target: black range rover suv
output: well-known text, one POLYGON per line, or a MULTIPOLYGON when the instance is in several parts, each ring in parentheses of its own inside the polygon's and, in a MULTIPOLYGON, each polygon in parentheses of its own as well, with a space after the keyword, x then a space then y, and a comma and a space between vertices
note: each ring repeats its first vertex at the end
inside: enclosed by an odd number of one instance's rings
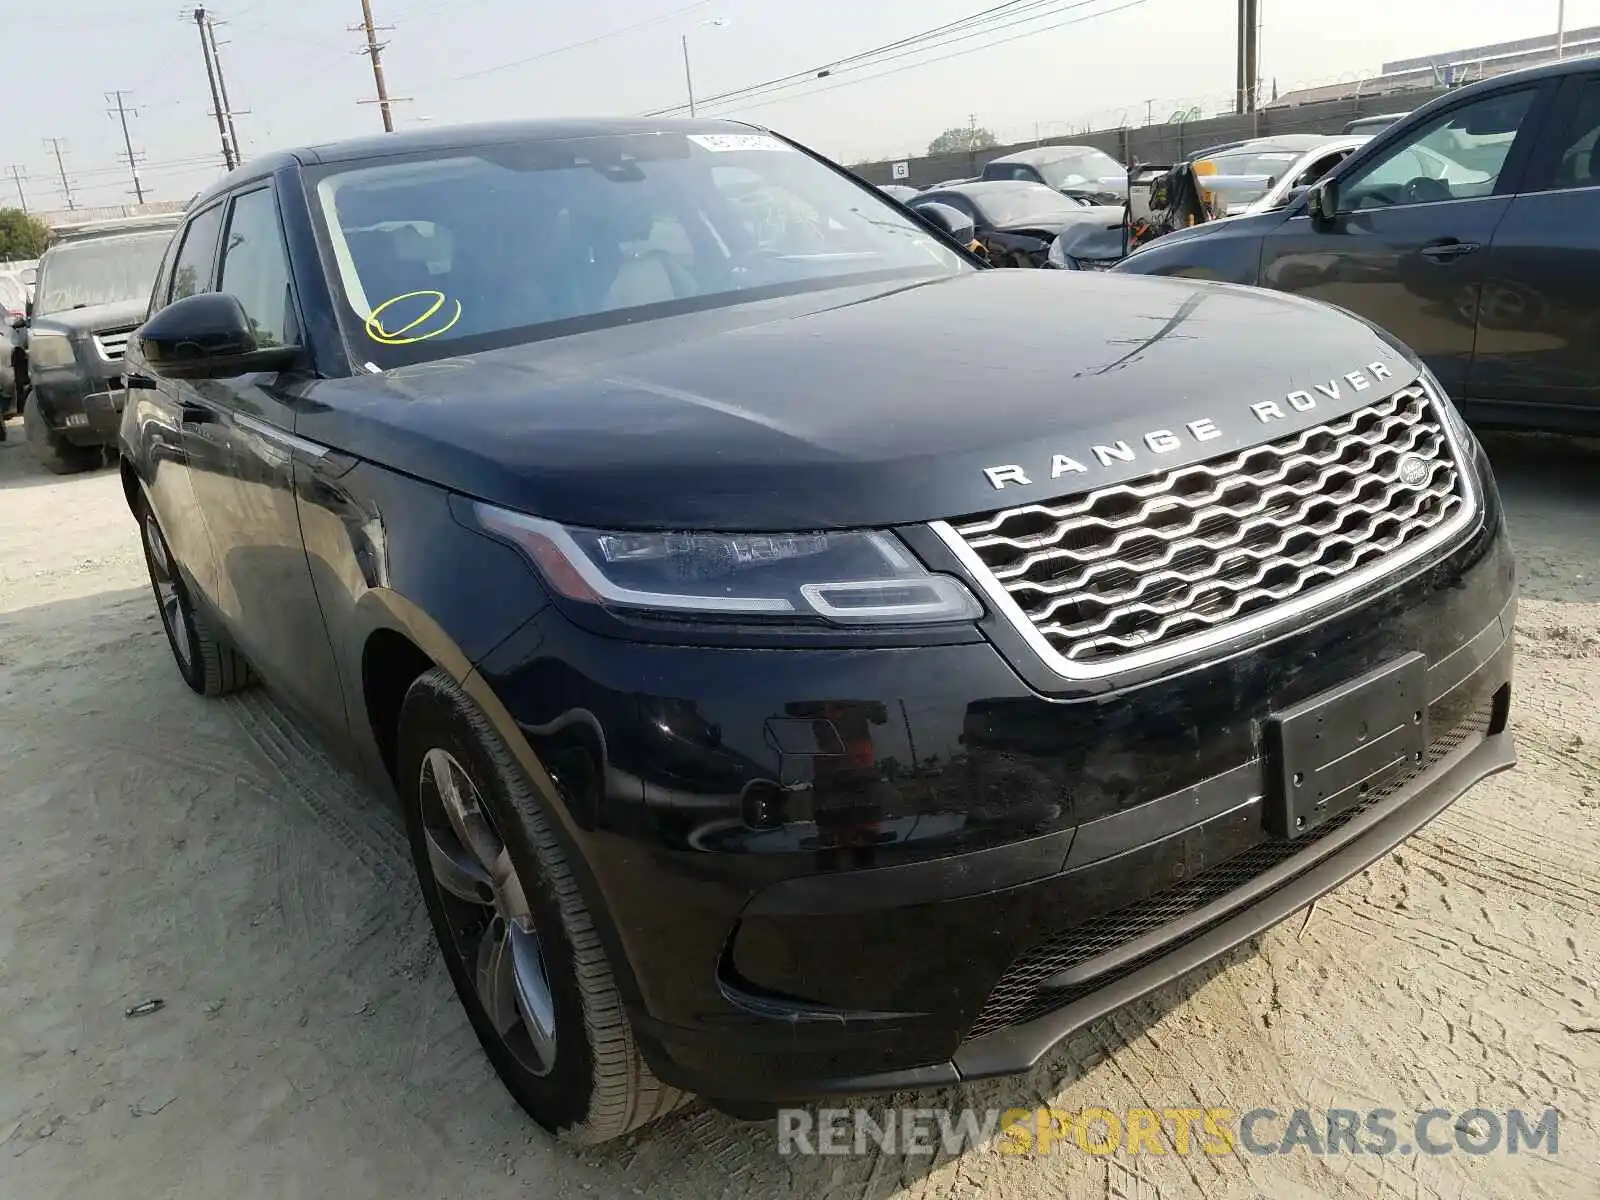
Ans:
POLYGON ((300 150, 243 167, 194 203, 161 271, 150 317, 130 341, 121 469, 176 663, 192 689, 213 696, 262 679, 401 804, 444 959, 486 1052, 515 1097, 546 1127, 585 1141, 617 1136, 698 1092, 733 1110, 822 1094, 940 1085, 1028 1068, 1071 1030, 1270 926, 1375 860, 1485 776, 1508 767, 1514 573, 1490 468, 1448 399, 1407 350, 1362 321, 1305 300, 1227 286, 1070 273, 985 271, 938 227, 767 131, 718 122, 553 122, 412 133, 300 150))

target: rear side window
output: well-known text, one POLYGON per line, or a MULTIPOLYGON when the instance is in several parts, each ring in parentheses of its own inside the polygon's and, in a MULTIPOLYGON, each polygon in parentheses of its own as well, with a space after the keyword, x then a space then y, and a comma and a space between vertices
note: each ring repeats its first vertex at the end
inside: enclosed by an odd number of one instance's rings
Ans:
POLYGON ((1591 78, 1584 83, 1573 112, 1559 141, 1554 174, 1550 185, 1553 190, 1600 186, 1600 155, 1597 151, 1597 143, 1600 139, 1600 78, 1591 78))
POLYGON ((217 242, 222 216, 222 205, 217 205, 194 217, 185 230, 174 268, 172 285, 168 297, 169 302, 211 290, 217 242))

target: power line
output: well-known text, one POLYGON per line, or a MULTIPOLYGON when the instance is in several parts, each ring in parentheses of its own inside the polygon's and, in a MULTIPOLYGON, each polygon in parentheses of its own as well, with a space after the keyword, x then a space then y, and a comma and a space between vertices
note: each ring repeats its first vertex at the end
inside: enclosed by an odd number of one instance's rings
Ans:
MULTIPOLYGON (((1007 3, 811 68, 731 90, 699 101, 702 106, 720 103, 829 77, 843 70, 855 70, 975 37, 1008 26, 1000 23, 1002 18, 1013 18, 1012 24, 1044 18, 1067 8, 1081 7, 1097 0, 1081 0, 1041 13, 1019 16, 1030 10, 1060 4, 1060 0, 1013 0, 1007 3)), ((674 115, 683 111, 684 105, 674 105, 645 114, 651 116, 674 115)))
MULTIPOLYGON (((699 101, 700 108, 760 96, 833 76, 844 70, 855 71, 950 46, 1085 7, 1102 0, 1074 0, 1065 4, 1055 0, 1015 0, 815 67, 725 92, 699 101)), ((1033 29, 988 44, 997 45, 1076 22, 1068 21, 1033 29)), ((674 105, 645 114, 649 116, 675 115, 684 111, 684 105, 674 105)), ((969 53, 985 47, 980 46, 960 53, 969 53)), ((941 57, 928 62, 944 61, 941 57)))
POLYGON ((62 151, 61 139, 52 137, 44 139, 44 143, 53 149, 54 154, 58 169, 63 197, 68 209, 75 210, 76 204, 65 169, 62 151))
POLYGON ((708 6, 713 0, 699 0, 686 6, 578 41, 556 47, 528 56, 444 78, 439 83, 452 83, 470 80, 513 68, 524 66, 576 50, 590 47, 615 38, 676 19, 708 6))
POLYGON ((138 166, 139 155, 133 150, 128 124, 128 115, 138 115, 136 110, 129 110, 124 99, 126 93, 120 90, 105 93, 107 101, 116 107, 107 110, 107 114, 120 120, 126 151, 126 157, 132 180, 136 203, 143 204, 145 199, 143 188, 139 175, 138 166))
POLYGON ((1148 0, 1126 0, 1126 2, 1111 8, 1073 18, 1034 30, 1012 35, 963 50, 865 76, 857 76, 799 93, 764 99, 755 104, 741 105, 741 111, 763 107, 769 104, 804 98, 860 83, 868 82, 925 66, 958 58, 996 46, 1066 26, 1076 24, 1141 6, 1148 0))

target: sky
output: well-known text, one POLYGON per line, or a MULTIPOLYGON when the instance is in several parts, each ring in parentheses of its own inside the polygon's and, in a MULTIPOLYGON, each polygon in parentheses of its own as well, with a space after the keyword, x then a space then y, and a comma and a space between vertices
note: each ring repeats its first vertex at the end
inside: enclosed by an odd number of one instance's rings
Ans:
MULTIPOLYGON (((372 0, 376 23, 388 26, 384 63, 400 129, 511 117, 644 114, 686 102, 682 38, 688 38, 695 93, 703 99, 773 79, 802 78, 784 91, 702 107, 701 113, 768 124, 844 162, 914 155, 942 130, 974 120, 1006 142, 1155 119, 1198 104, 1209 114, 1230 107, 1234 74, 1235 0, 1035 0, 1005 28, 852 66, 842 60, 995 7, 999 0, 591 0, 578 4, 544 4, 526 0, 372 0)), ((15 164, 31 209, 64 208, 55 157, 44 139, 60 138, 69 182, 79 205, 118 204, 132 199, 119 124, 104 93, 122 89, 149 199, 184 200, 222 172, 219 144, 193 11, 166 0, 55 0, 7 23, 11 104, 0 128, 0 203, 16 203, 15 164)), ((244 155, 382 130, 369 62, 361 52, 361 0, 217 0, 220 52, 244 155)), ((1559 0, 1339 0, 1338 4, 1261 0, 1261 75, 1268 92, 1373 73, 1384 62, 1554 31, 1559 0)), ((1600 25, 1600 0, 1564 0, 1567 29, 1600 25)))

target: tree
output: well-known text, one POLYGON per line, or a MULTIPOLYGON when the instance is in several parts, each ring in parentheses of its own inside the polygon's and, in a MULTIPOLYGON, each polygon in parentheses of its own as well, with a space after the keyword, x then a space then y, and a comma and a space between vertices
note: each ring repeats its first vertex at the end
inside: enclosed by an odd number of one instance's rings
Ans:
POLYGON ((997 139, 991 131, 981 126, 951 127, 929 143, 927 153, 931 156, 986 150, 998 145, 997 139))
POLYGON ((50 229, 45 223, 18 209, 5 208, 0 210, 0 260, 8 261, 37 259, 42 255, 50 240, 50 229))

